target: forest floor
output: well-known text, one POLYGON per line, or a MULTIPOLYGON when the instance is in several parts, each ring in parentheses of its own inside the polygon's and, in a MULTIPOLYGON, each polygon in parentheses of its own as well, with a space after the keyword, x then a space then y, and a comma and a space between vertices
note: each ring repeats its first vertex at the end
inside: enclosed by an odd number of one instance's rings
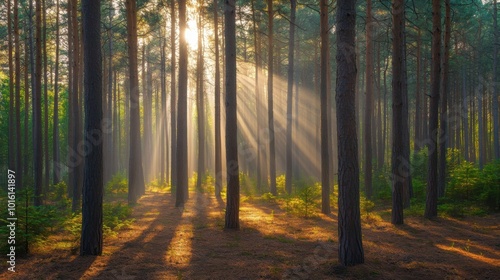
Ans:
POLYGON ((120 230, 116 237, 105 238, 103 255, 98 257, 81 257, 76 255, 77 250, 57 247, 57 242, 64 242, 65 235, 54 236, 38 248, 34 248, 27 258, 16 260, 16 274, 3 270, 0 279, 216 279, 498 279, 500 272, 500 214, 462 219, 439 218, 433 221, 415 217, 406 218, 405 225, 395 226, 383 218, 363 218, 363 242, 365 253, 365 264, 345 268, 338 265, 337 218, 335 214, 306 219, 289 214, 272 202, 249 200, 241 202, 241 231, 224 231, 224 203, 207 194, 193 193, 183 210, 174 207, 174 199, 169 193, 148 193, 141 198, 132 215, 135 221, 129 228, 120 230))

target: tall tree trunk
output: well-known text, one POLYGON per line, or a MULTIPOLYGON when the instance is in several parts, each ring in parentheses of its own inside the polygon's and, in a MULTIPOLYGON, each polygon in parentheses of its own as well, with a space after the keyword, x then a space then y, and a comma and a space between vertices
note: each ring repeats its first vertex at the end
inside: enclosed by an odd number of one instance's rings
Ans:
POLYGON ((420 86, 421 84, 421 68, 420 64, 421 60, 421 31, 419 28, 417 32, 416 53, 416 86, 415 92, 416 90, 415 97, 415 123, 414 121, 415 126, 414 150, 415 152, 419 151, 422 147, 421 146, 422 137, 421 133, 422 129, 421 114, 420 115, 422 105, 421 102, 422 97, 421 96, 420 86))
POLYGON ((82 177, 81 168, 83 164, 83 155, 78 152, 81 139, 82 141, 80 126, 80 109, 79 102, 80 76, 79 72, 80 62, 80 36, 77 10, 78 10, 78 0, 71 0, 71 6, 72 50, 72 62, 71 71, 72 75, 71 84, 71 108, 73 123, 73 127, 68 128, 73 130, 71 152, 72 150, 74 161, 71 166, 73 175, 73 179, 70 183, 73 190, 72 208, 73 212, 80 210, 81 204, 82 184, 81 186, 82 177))
POLYGON ((30 111, 29 104, 30 94, 29 75, 33 70, 29 68, 33 64, 31 48, 32 44, 31 19, 32 12, 30 8, 28 19, 25 19, 25 32, 29 33, 26 41, 24 45, 24 117, 23 121, 24 125, 24 141, 23 145, 24 155, 23 169, 22 170, 24 174, 29 174, 29 155, 30 157, 29 148, 29 109, 30 111))
POLYGON ((445 23, 444 46, 444 51, 442 67, 442 86, 443 86, 441 107, 440 124, 439 159, 438 182, 438 197, 444 197, 446 180, 446 154, 449 140, 447 108, 448 104, 447 98, 449 94, 449 62, 450 52, 451 30, 451 13, 450 0, 445 0, 445 23))
POLYGON ((161 99, 160 128, 160 181, 162 185, 166 182, 168 183, 168 150, 167 140, 168 136, 167 131, 168 126, 167 117, 167 109, 166 76, 166 40, 163 34, 160 30, 161 36, 161 99))
POLYGON ((141 142, 140 131, 140 113, 139 88, 137 62, 137 17, 136 0, 126 0, 127 24, 127 35, 129 62, 130 102, 130 128, 129 132, 130 138, 129 172, 128 201, 130 205, 136 202, 144 188, 144 176, 142 162, 141 142))
POLYGON ((329 43, 328 6, 327 0, 320 0, 320 15, 321 49, 320 53, 321 59, 320 97, 321 117, 321 171, 322 193, 322 213, 327 214, 331 213, 329 196, 330 192, 329 161, 329 148, 328 133, 329 129, 328 124, 328 113, 330 106, 328 102, 328 84, 327 79, 329 79, 328 75, 329 59, 329 43))
MULTIPOLYGON (((15 115, 14 78, 13 51, 13 41, 11 11, 11 1, 7 0, 7 17, 8 25, 7 23, 8 33, 8 74, 9 80, 8 84, 9 88, 9 109, 8 118, 9 122, 8 135, 8 168, 15 171, 16 163, 16 154, 15 115)), ((16 9, 16 7, 13 8, 16 9)))
POLYGON ((179 58, 178 101, 177 140, 177 175, 176 198, 176 207, 183 207, 184 203, 188 197, 188 173, 187 130, 187 78, 188 62, 187 43, 185 35, 187 26, 186 11, 186 0, 181 0, 179 3, 179 28, 180 32, 179 37, 179 58))
POLYGON ((21 146, 22 142, 21 133, 21 116, 20 118, 21 98, 20 100, 21 95, 20 91, 21 87, 21 73, 20 52, 19 29, 19 17, 18 13, 19 9, 18 4, 18 0, 14 0, 14 20, 13 25, 15 52, 14 56, 15 74, 15 111, 16 127, 15 125, 16 133, 16 176, 16 182, 19 188, 23 188, 23 178, 22 151, 21 146))
POLYGON ((292 194, 292 179, 293 181, 292 172, 293 168, 292 163, 294 162, 292 148, 293 144, 292 135, 293 107, 292 108, 293 93, 294 71, 294 57, 295 35, 296 2, 296 0, 291 0, 290 3, 291 7, 289 36, 288 55, 288 71, 287 100, 287 112, 286 119, 287 123, 286 156, 286 175, 285 188, 288 194, 292 194))
POLYGON ((392 74, 393 78, 392 83, 392 109, 393 113, 392 120, 392 160, 391 168, 393 176, 392 181, 392 215, 391 222, 394 224, 404 224, 403 213, 403 203, 405 183, 408 175, 403 168, 406 164, 404 154, 403 124, 404 104, 404 76, 403 72, 404 62, 404 39, 403 41, 404 9, 405 5, 404 0, 394 0, 392 8, 393 22, 393 35, 392 74))
MULTIPOLYGON (((113 77, 113 37, 112 28, 113 8, 113 4, 112 0, 110 0, 109 7, 109 14, 108 41, 108 49, 107 78, 107 90, 108 96, 107 109, 108 119, 112 120, 113 109, 112 107, 113 77)), ((107 151, 109 158, 110 172, 109 177, 113 176, 116 171, 116 167, 117 163, 114 159, 115 155, 114 154, 114 139, 114 132, 116 129, 116 123, 110 122, 111 131, 108 138, 109 140, 109 151, 107 151)))
POLYGON ((203 12, 202 3, 198 3, 200 4, 198 14, 198 46, 197 53, 198 51, 197 70, 197 105, 198 139, 198 150, 197 183, 196 188, 201 191, 201 186, 205 171, 205 123, 204 94, 204 64, 203 43, 202 41, 203 35, 202 16, 203 12))
POLYGON ((339 187, 338 204, 339 210, 338 217, 339 245, 339 262, 344 265, 352 265, 364 263, 364 253, 362 243, 359 196, 359 172, 355 100, 356 68, 355 37, 356 15, 356 1, 346 0, 337 0, 337 26, 336 30, 337 36, 337 54, 336 58, 337 66, 336 100, 337 116, 338 158, 339 166, 338 173, 339 179, 338 183, 339 187))
POLYGON ((268 12, 268 83, 267 87, 268 103, 268 118, 269 140, 269 167, 270 191, 273 195, 277 195, 276 182, 276 174, 275 151, 275 144, 274 121, 274 111, 273 98, 273 77, 274 73, 273 56, 273 49, 274 45, 273 38, 273 20, 274 16, 273 5, 273 0, 267 0, 268 12))
POLYGON ((42 157, 43 153, 42 142, 42 127, 41 100, 42 90, 41 86, 42 68, 42 34, 41 0, 37 0, 36 3, 36 53, 34 75, 33 100, 33 132, 34 158, 35 188, 34 205, 39 207, 42 203, 42 188, 43 180, 42 176, 43 164, 42 157))
POLYGON ((237 127, 237 101, 236 60, 236 31, 235 21, 236 5, 235 0, 225 0, 224 19, 225 17, 225 55, 226 66, 225 73, 226 77, 225 81, 226 115, 226 149, 227 183, 227 201, 225 219, 225 229, 239 229, 239 202, 240 194, 239 177, 238 154, 237 127))
POLYGON ((470 161, 470 157, 469 138, 469 132, 468 115, 469 115, 467 99, 466 84, 466 75, 465 70, 462 70, 462 123, 464 139, 464 158, 466 161, 470 161))
POLYGON ((53 124, 53 184, 58 184, 61 180, 61 173, 59 161, 60 161, 59 140, 59 45, 60 47, 59 38, 59 0, 56 0, 56 33, 55 66, 54 91, 54 101, 53 124))
POLYGON ((372 25, 372 0, 367 0, 366 13, 366 86, 366 95, 365 93, 366 102, 364 116, 364 154, 365 158, 364 165, 364 174, 365 194, 368 199, 370 199, 372 195, 372 131, 373 109, 373 58, 372 25))
POLYGON ((171 42, 171 69, 170 73, 171 87, 170 89, 171 93, 170 103, 171 119, 171 184, 171 191, 178 186, 177 181, 177 117, 176 80, 176 28, 175 5, 175 0, 170 0, 171 22, 171 42))
POLYGON ((500 138, 499 125, 499 104, 498 83, 499 81, 497 77, 498 72, 498 47, 500 43, 498 39, 499 35, 498 33, 497 14, 497 1, 493 1, 493 8, 494 36, 493 67, 493 99, 492 103, 493 117, 493 137, 494 155, 494 159, 496 160, 500 159, 500 143, 499 136, 500 138))
POLYGON ((44 94, 43 92, 44 98, 43 97, 44 103, 44 134, 43 132, 44 140, 43 142, 44 144, 43 150, 44 168, 45 173, 44 178, 44 182, 43 184, 45 189, 48 193, 50 178, 50 173, 49 150, 49 134, 48 101, 48 88, 49 80, 48 82, 47 59, 47 29, 46 12, 47 14, 46 0, 42 0, 42 28, 43 60, 43 68, 44 94))
POLYGON ((403 207, 407 209, 410 205, 410 199, 413 195, 413 191, 410 166, 410 132, 408 116, 409 114, 408 86, 407 70, 406 39, 406 25, 404 19, 405 15, 405 11, 403 9, 403 21, 401 29, 402 31, 402 75, 402 100, 403 104, 402 119, 402 131, 401 129, 403 140, 403 157, 402 162, 403 162, 406 174, 404 174, 403 201, 403 207))
MULTIPOLYGON (((218 0, 214 0, 214 18, 215 60, 215 86, 214 91, 215 113, 215 180, 215 196, 220 199, 222 187, 222 170, 221 147, 221 113, 220 103, 221 105, 220 97, 221 93, 220 78, 220 65, 219 42, 219 24, 218 15, 219 11, 218 6, 218 0)), ((252 9, 253 7, 253 0, 252 2, 252 9)))
POLYGON ((92 149, 89 149, 85 155, 82 210, 82 229, 81 238, 80 255, 101 255, 103 242, 103 212, 102 208, 103 194, 103 155, 101 138, 102 134, 102 68, 100 22, 101 16, 100 10, 101 6, 100 0, 82 0, 82 7, 83 33, 84 78, 85 130, 85 141, 92 141, 92 149))
POLYGON ((432 3, 433 26, 432 33, 432 44, 431 79, 430 111, 429 120, 429 134, 430 140, 428 148, 429 148, 429 159, 427 185, 427 191, 426 206, 424 216, 429 219, 437 216, 437 205, 438 183, 437 157, 438 153, 437 149, 438 121, 439 108, 440 88, 440 74, 441 52, 441 7, 440 0, 433 0, 432 3))

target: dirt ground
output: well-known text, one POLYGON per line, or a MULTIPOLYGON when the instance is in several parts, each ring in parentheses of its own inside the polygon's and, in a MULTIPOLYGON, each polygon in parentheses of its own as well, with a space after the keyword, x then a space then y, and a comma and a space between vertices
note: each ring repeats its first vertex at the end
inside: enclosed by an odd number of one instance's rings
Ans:
POLYGON ((272 203, 243 201, 240 210, 241 231, 224 231, 224 203, 206 194, 192 194, 184 209, 175 209, 172 195, 163 193, 147 193, 134 209, 133 216, 136 220, 132 227, 120 231, 118 236, 104 239, 104 255, 97 257, 78 257, 73 250, 56 245, 64 240, 65 236, 53 236, 49 242, 55 245, 35 249, 29 257, 16 261, 16 274, 3 270, 0 279, 218 279, 477 279, 500 279, 500 215, 469 218, 460 220, 440 218, 434 221, 429 221, 422 218, 406 218, 405 225, 397 227, 382 219, 371 219, 363 221, 363 242, 365 253, 365 264, 345 268, 338 265, 337 223, 335 214, 306 219, 288 214, 272 203))

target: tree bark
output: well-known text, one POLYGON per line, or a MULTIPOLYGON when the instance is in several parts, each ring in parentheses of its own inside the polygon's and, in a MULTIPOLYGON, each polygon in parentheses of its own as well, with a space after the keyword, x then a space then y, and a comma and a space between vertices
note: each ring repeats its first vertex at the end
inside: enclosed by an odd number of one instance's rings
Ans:
POLYGON ((337 0, 337 23, 336 27, 337 39, 337 54, 336 58, 337 66, 336 100, 338 149, 339 199, 338 227, 339 235, 339 262, 344 265, 352 265, 364 263, 364 253, 362 243, 362 239, 359 200, 359 170, 357 136, 355 97, 356 73, 355 33, 356 19, 355 1, 345 0, 337 0))
MULTIPOLYGON (((9 122, 8 131, 8 168, 15 171, 16 163, 16 151, 15 118, 15 110, 14 79, 13 51, 13 41, 11 11, 11 1, 7 0, 7 14, 8 52, 8 74, 9 80, 8 84, 9 90, 9 107, 8 118, 9 122)), ((16 9, 16 7, 13 8, 16 9)))
POLYGON ((240 195, 239 176, 238 153, 237 128, 237 100, 236 59, 236 31, 235 21, 236 5, 235 0, 225 0, 225 6, 224 15, 225 21, 225 55, 226 66, 225 73, 226 77, 225 81, 226 97, 226 153, 227 175, 227 196, 225 220, 225 229, 239 229, 239 201, 240 195))
POLYGON ((59 161, 60 161, 59 140, 59 46, 60 48, 59 37, 59 0, 56 0, 56 33, 55 66, 54 89, 54 101, 53 124, 53 184, 58 184, 61 180, 61 173, 59 161))
POLYGON ((103 194, 103 163, 102 138, 102 68, 100 22, 101 16, 100 8, 101 5, 100 0, 82 0, 82 7, 83 33, 84 76, 85 134, 85 141, 91 142, 91 148, 87 150, 85 155, 82 208, 82 231, 81 238, 80 255, 102 255, 103 235, 102 231, 103 223, 103 212, 102 208, 103 194))
MULTIPOLYGON (((14 0, 14 8, 13 6, 14 20, 13 24, 14 30, 14 44, 15 52, 14 56, 15 74, 15 111, 16 127, 15 125, 16 133, 16 182, 20 189, 23 188, 23 178, 22 151, 21 146, 22 142, 21 133, 21 119, 20 115, 21 101, 21 95, 20 91, 21 87, 21 73, 20 52, 19 29, 19 13, 18 0, 14 0)), ((29 110, 26 107, 25 110, 29 110)))
POLYGON ((49 150, 49 132, 48 103, 48 88, 49 80, 48 82, 47 59, 47 26, 46 15, 47 11, 46 4, 46 0, 42 0, 42 25, 43 63, 43 68, 44 94, 43 92, 44 98, 43 97, 44 103, 44 126, 43 130, 44 130, 43 136, 44 138, 43 142, 44 146, 43 148, 44 170, 44 183, 43 183, 45 191, 48 192, 49 188, 50 178, 50 173, 49 150))
POLYGON ((142 160, 140 130, 140 118, 139 87, 138 80, 137 57, 137 17, 136 0, 126 0, 127 24, 127 35, 129 62, 130 104, 130 127, 129 131, 130 139, 129 169, 128 204, 134 204, 139 197, 142 189, 144 189, 144 178, 142 160))
POLYGON ((446 177, 446 157, 447 149, 449 140, 447 107, 449 91, 449 62, 450 52, 451 30, 451 9, 450 0, 445 0, 445 23, 444 46, 444 50, 442 68, 442 86, 443 86, 441 107, 440 124, 439 159, 438 182, 438 197, 443 197, 445 193, 446 177))
POLYGON ((364 154, 365 158, 364 165, 364 174, 365 194, 368 199, 370 199, 372 195, 372 131, 373 109, 373 59, 372 26, 372 0, 367 0, 366 13, 366 81, 366 92, 365 96, 366 100, 364 116, 364 154))
POLYGON ((269 140, 269 171, 270 187, 270 191, 273 195, 277 195, 276 182, 276 174, 275 151, 275 139, 274 126, 273 83, 274 68, 273 61, 273 49, 274 45, 273 40, 273 20, 274 16, 273 5, 273 0, 267 0, 268 12, 268 83, 267 87, 268 101, 268 118, 269 140))
POLYGON ((321 46, 320 55, 321 59, 320 80, 320 116, 321 124, 320 122, 321 130, 320 132, 321 136, 321 171, 322 193, 322 213, 327 214, 331 213, 329 197, 330 191, 329 162, 330 158, 329 151, 328 130, 329 132, 328 121, 328 113, 330 105, 328 102, 328 84, 327 79, 329 79, 328 75, 329 59, 329 40, 328 36, 329 32, 328 17, 328 5, 327 0, 320 0, 320 18, 321 46))
POLYGON ((424 216, 429 219, 433 218, 437 216, 437 194, 438 196, 437 175, 437 158, 438 153, 437 148, 439 104, 440 92, 440 74, 441 52, 441 10, 440 0, 433 0, 432 3, 433 26, 432 33, 432 40, 431 83, 430 108, 429 123, 429 135, 430 139, 428 148, 429 150, 429 159, 427 185, 427 191, 426 206, 424 216))
POLYGON ((43 165, 42 129, 41 97, 42 93, 41 83, 42 72, 42 31, 41 24, 42 26, 41 17, 41 0, 36 0, 36 38, 35 36, 36 47, 34 76, 33 99, 33 141, 34 147, 33 151, 34 159, 35 186, 34 205, 39 207, 42 203, 42 193, 43 179, 42 175, 43 165))
MULTIPOLYGON (((221 105, 220 97, 221 93, 220 76, 220 65, 219 42, 219 22, 218 15, 219 11, 218 6, 218 0, 214 0, 214 22, 215 56, 215 86, 214 91, 215 113, 215 180, 215 195, 217 198, 221 198, 222 182, 222 170, 221 147, 221 105)), ((253 0, 252 3, 253 6, 253 0)))
POLYGON ((293 176, 292 174, 294 158, 292 149, 293 145, 292 132, 293 110, 292 104, 293 98, 294 69, 295 26, 296 10, 296 0, 291 0, 290 3, 291 7, 290 18, 289 37, 288 54, 288 67, 287 104, 287 112, 286 119, 287 123, 286 156, 286 175, 285 188, 287 193, 290 194, 292 193, 292 184, 293 176))
POLYGON ((499 35, 498 33, 497 12, 497 1, 493 1, 493 13, 494 35, 494 40, 493 63, 493 102, 492 106, 493 114, 493 133, 494 159, 496 160, 500 159, 500 143, 499 136, 500 138, 499 129, 499 104, 498 83, 499 81, 497 77, 498 72, 498 47, 500 43, 498 39, 499 35))
POLYGON ((170 90, 171 92, 170 105, 171 115, 171 165, 171 191, 177 186, 177 143, 177 109, 176 87, 177 89, 176 80, 176 28, 175 5, 175 0, 170 0, 171 22, 171 36, 170 40, 171 46, 171 76, 170 74, 171 86, 170 90))
POLYGON ((203 179, 205 171, 205 129, 204 88, 204 70, 203 43, 202 41, 203 35, 202 16, 203 10, 202 6, 201 4, 198 13, 198 44, 197 79, 197 105, 198 139, 198 163, 197 182, 196 189, 201 190, 202 186, 201 186, 203 179))
POLYGON ((80 127, 80 108, 79 104, 80 82, 79 78, 80 78, 79 70, 80 64, 80 36, 77 9, 78 11, 78 0, 71 0, 71 6, 72 50, 72 60, 71 71, 72 75, 71 84, 71 108, 73 122, 73 126, 68 129, 73 130, 71 151, 74 162, 70 162, 71 166, 71 171, 73 174, 73 179, 70 184, 73 191, 72 210, 75 212, 81 209, 82 179, 81 167, 83 166, 83 154, 78 151, 78 147, 82 139, 80 127))
POLYGON ((414 143, 414 151, 417 152, 421 149, 422 133, 422 124, 421 120, 422 120, 420 113, 422 109, 421 99, 422 101, 421 93, 420 88, 421 90, 421 68, 420 64, 421 60, 421 31, 419 28, 417 32, 416 53, 416 79, 415 108, 416 109, 414 127, 415 132, 414 143))
POLYGON ((392 190, 392 215, 391 222, 394 224, 404 224, 403 213, 403 202, 405 183, 407 179, 407 175, 404 169, 406 163, 404 162, 403 115, 404 111, 403 107, 404 81, 403 68, 404 58, 403 54, 404 48, 403 32, 404 18, 404 9, 405 5, 404 0, 394 0, 392 8, 393 22, 393 35, 392 74, 393 78, 392 83, 392 109, 393 113, 392 120, 392 155, 391 168, 393 177, 391 186, 392 190))
POLYGON ((188 169, 187 140, 187 81, 188 77, 187 75, 188 61, 187 44, 185 36, 187 26, 186 11, 186 0, 181 0, 179 3, 179 28, 180 32, 179 37, 179 58, 178 103, 177 138, 177 175, 176 198, 176 207, 183 207, 188 197, 188 169))

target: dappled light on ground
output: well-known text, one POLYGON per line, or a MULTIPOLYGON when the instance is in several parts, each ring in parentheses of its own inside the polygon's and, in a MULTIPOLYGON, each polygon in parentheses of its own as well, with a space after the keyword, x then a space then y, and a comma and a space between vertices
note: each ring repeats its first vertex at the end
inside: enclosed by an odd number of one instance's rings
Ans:
MULTIPOLYGON (((308 219, 288 212, 273 201, 247 197, 242 198, 240 217, 242 228, 238 231, 223 231, 225 203, 209 194, 192 192, 189 200, 183 209, 174 208, 174 197, 169 193, 147 193, 135 207, 132 216, 136 220, 131 226, 120 231, 117 236, 106 238, 103 255, 95 258, 81 257, 75 255, 77 251, 72 250, 77 242, 70 243, 63 235, 51 236, 48 243, 43 243, 27 259, 20 259, 14 279, 33 279, 31 275, 38 275, 42 279, 242 279, 262 279, 334 279, 339 278, 362 279, 400 279, 409 275, 416 279, 462 279, 467 278, 494 279, 500 270, 499 235, 498 216, 460 220, 441 218, 435 221, 429 221, 422 218, 408 217, 404 226, 394 226, 384 218, 363 218, 363 239, 365 250, 365 264, 345 269, 337 269, 337 216, 318 214, 308 219)), ((1 280, 6 275, 0 274, 1 280)))

